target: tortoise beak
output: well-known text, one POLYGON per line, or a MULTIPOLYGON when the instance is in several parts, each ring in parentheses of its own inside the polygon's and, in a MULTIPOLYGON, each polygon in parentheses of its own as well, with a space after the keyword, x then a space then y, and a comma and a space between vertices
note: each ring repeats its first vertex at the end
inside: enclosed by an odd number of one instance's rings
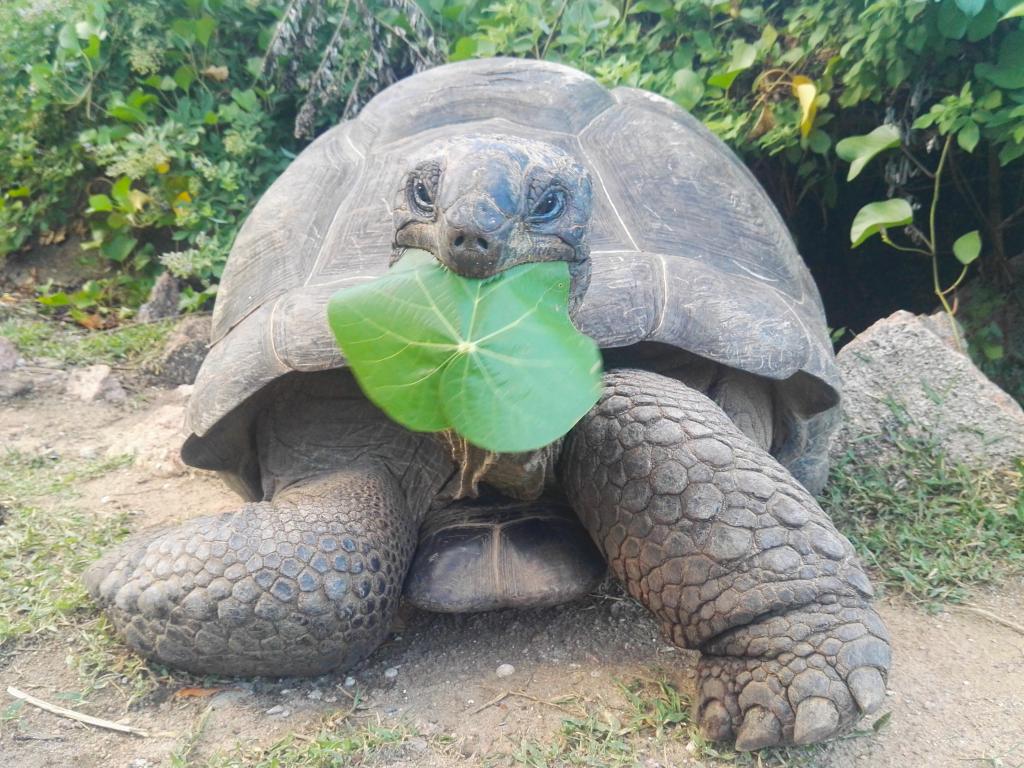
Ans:
POLYGON ((514 262, 508 248, 509 234, 514 226, 514 221, 488 197, 470 194, 459 199, 452 206, 440 213, 436 232, 437 244, 435 256, 450 269, 461 276, 472 278, 486 278, 494 275, 514 262))
POLYGON ((458 275, 471 278, 487 278, 500 271, 504 253, 504 238, 501 233, 480 231, 480 228, 448 225, 440 228, 438 243, 435 255, 438 260, 458 275))

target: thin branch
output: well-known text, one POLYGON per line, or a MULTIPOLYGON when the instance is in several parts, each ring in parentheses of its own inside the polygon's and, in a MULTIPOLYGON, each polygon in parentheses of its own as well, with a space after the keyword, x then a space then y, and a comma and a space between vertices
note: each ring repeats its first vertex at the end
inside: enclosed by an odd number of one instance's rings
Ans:
POLYGON ((1024 635, 1024 627, 987 610, 972 605, 966 604, 964 605, 955 605, 954 608, 981 616, 993 622, 1010 629, 1020 634, 1024 635))
POLYGON ((885 244, 897 250, 922 255, 930 258, 932 253, 923 249, 908 246, 904 246, 896 243, 883 231, 881 235, 881 238, 885 244))
POLYGON ((935 174, 920 162, 901 141, 900 148, 904 155, 930 180, 935 178, 935 174))
POLYGON ((988 218, 985 213, 962 173, 958 163, 952 157, 950 165, 952 171, 954 184, 961 196, 968 200, 975 212, 981 222, 987 222, 988 218))
POLYGON ((144 730, 85 714, 49 703, 21 691, 10 685, 6 690, 10 696, 24 701, 38 708, 56 715, 94 726, 123 733, 147 737, 148 733, 144 730))
POLYGON ((555 35, 563 17, 565 11, 568 4, 568 0, 563 0, 550 31, 540 52, 539 59, 544 59, 551 43, 555 35))

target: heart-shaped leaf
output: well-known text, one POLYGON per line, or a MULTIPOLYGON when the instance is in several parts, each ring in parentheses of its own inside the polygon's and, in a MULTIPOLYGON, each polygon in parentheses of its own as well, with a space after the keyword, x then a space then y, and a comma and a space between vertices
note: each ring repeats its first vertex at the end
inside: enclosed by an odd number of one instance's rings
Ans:
POLYGON ((704 95, 705 87, 702 78, 690 68, 685 68, 676 71, 673 76, 672 83, 676 100, 684 109, 692 110, 704 95))
POLYGON ((857 247, 871 236, 891 227, 904 226, 912 222, 913 214, 910 204, 904 199, 896 198, 889 200, 871 203, 861 208, 856 215, 851 227, 850 239, 853 247, 857 247))
POLYGON ((980 254, 981 246, 981 241, 979 232, 975 230, 965 234, 956 240, 953 245, 953 251, 955 256, 960 263, 966 266, 976 260, 980 254))
POLYGON ((956 4, 963 13, 970 17, 973 17, 977 15, 984 9, 986 0, 955 0, 956 4))
POLYGON ((842 159, 851 163, 847 178, 847 182, 853 180, 863 169, 868 162, 879 153, 888 149, 899 146, 901 138, 898 128, 890 124, 884 124, 872 130, 869 134, 849 137, 838 142, 836 146, 836 153, 842 159))
POLYGON ((997 66, 987 62, 980 62, 975 65, 975 74, 993 83, 1001 88, 1013 90, 1024 87, 1024 28, 1007 34, 1000 45, 997 66))
POLYGON ((460 277, 442 266, 427 252, 411 250, 382 278, 335 293, 328 306, 329 324, 365 395, 397 422, 415 431, 436 431, 451 428, 477 446, 497 452, 517 452, 537 449, 564 435, 595 404, 600 390, 601 354, 595 342, 575 329, 568 315, 569 271, 564 261, 522 264, 483 281, 460 277))

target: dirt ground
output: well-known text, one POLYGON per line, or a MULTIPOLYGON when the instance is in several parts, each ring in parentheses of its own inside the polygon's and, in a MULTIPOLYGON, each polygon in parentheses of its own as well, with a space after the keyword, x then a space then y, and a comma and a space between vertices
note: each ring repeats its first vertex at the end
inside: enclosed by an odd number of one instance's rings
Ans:
MULTIPOLYGON (((666 680, 690 693, 695 655, 668 647, 639 606, 609 587, 582 601, 554 609, 455 616, 404 610, 390 640, 368 660, 350 673, 309 680, 244 680, 207 683, 222 690, 211 696, 181 696, 180 688, 197 683, 172 677, 135 703, 111 685, 72 705, 75 709, 145 729, 147 737, 124 735, 76 723, 26 706, 0 719, 0 768, 53 766, 149 768, 154 766, 200 764, 216 753, 268 744, 289 733, 314 733, 325 715, 352 709, 354 690, 365 705, 357 713, 363 723, 408 724, 418 733, 383 763, 389 765, 506 765, 524 758, 524 742, 556 739, 564 719, 584 708, 611 722, 622 704, 621 685, 636 680, 666 680), (500 678, 496 669, 506 663, 515 670, 500 678), (183 744, 194 747, 182 763, 183 744)), ((1024 583, 1017 582, 975 595, 972 611, 954 607, 933 615, 899 600, 883 600, 880 607, 894 637, 895 659, 884 713, 892 713, 878 733, 862 722, 863 733, 792 757, 776 756, 764 764, 917 768, 935 766, 1024 766, 1024 635, 985 616, 979 610, 1024 626, 1024 583)), ((133 393, 126 404, 79 403, 54 392, 0 403, 0 445, 32 454, 49 452, 73 458, 134 453, 135 463, 85 485, 75 505, 100 515, 127 510, 138 528, 231 508, 237 500, 212 475, 184 470, 175 460, 185 394, 153 389, 133 393)), ((34 638, 0 661, 0 715, 9 710, 8 685, 59 704, 84 685, 67 658, 69 638, 58 635, 34 638)), ((683 727, 638 753, 638 766, 712 766, 726 763, 702 753, 683 727)))

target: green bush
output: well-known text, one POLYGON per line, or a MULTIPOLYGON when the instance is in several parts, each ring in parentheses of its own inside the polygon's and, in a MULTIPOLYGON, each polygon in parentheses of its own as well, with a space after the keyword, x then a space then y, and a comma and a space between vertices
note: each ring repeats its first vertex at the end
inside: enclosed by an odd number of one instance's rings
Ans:
POLYGON ((366 100, 393 80, 442 60, 501 54, 549 58, 579 67, 606 83, 651 89, 691 110, 750 163, 800 239, 826 222, 844 235, 834 259, 865 260, 846 253, 846 232, 857 208, 882 194, 928 208, 938 150, 952 136, 934 248, 940 272, 956 269, 951 244, 964 231, 978 230, 983 244, 977 265, 1001 288, 1011 281, 1007 258, 1024 245, 1024 52, 1023 5, 1015 0, 734 1, 698 0, 486 0, 95 0, 72 0, 69 11, 46 0, 16 0, 0 9, 0 65, 8 74, 0 85, 0 255, 86 222, 86 244, 111 266, 111 276, 80 296, 57 295, 46 301, 84 306, 138 302, 153 276, 165 267, 187 281, 186 306, 198 306, 212 293, 237 226, 256 199, 307 138, 357 111, 366 100), (897 149, 849 184, 835 145, 886 123, 898 137, 897 149), (808 211, 820 212, 818 222, 808 222, 808 211))
MULTIPOLYGON (((0 133, 0 163, 7 207, 0 209, 0 254, 23 245, 32 234, 64 228, 84 218, 85 249, 94 250, 114 267, 114 276, 83 303, 139 302, 151 277, 165 268, 187 281, 186 304, 197 306, 213 291, 237 228, 258 195, 291 160, 294 143, 279 114, 283 99, 256 82, 267 31, 276 19, 274 5, 236 0, 139 0, 133 1, 83 0, 73 4, 70 22, 60 23, 52 11, 20 3, 5 12, 12 22, 0 46, 0 56, 16 76, 1 83, 5 127, 0 133)), ((43 301, 57 307, 73 301, 60 293, 43 301)))

